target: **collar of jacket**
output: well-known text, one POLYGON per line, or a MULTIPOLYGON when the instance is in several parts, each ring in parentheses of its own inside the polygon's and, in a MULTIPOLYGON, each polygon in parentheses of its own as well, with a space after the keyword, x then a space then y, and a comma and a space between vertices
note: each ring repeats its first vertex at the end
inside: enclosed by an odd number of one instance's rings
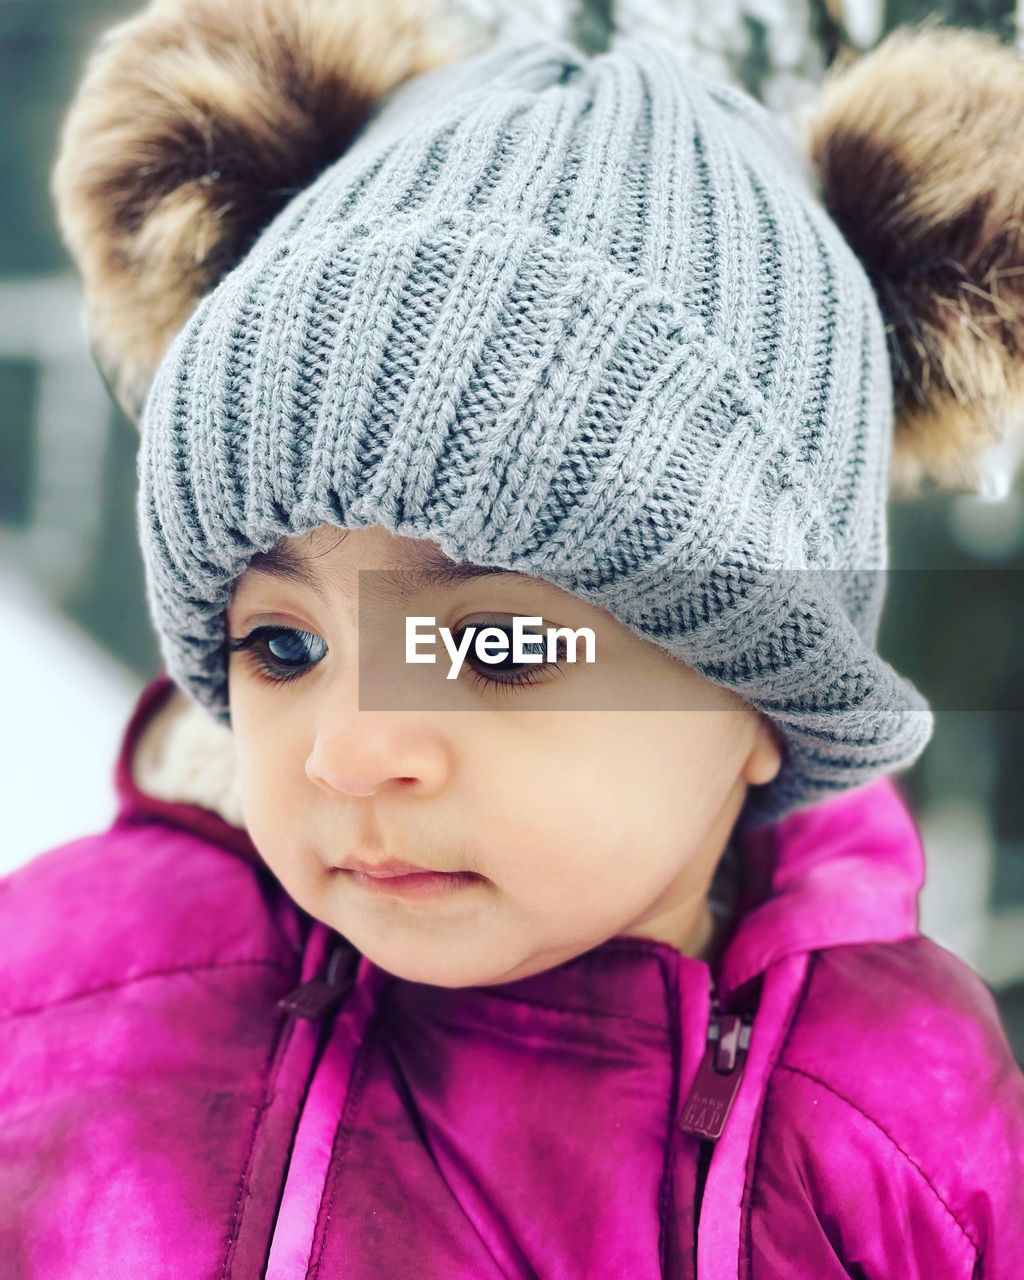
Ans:
MULTIPOLYGON (((722 952, 714 975, 718 993, 725 999, 759 978, 773 964, 790 956, 839 945, 898 941, 918 934, 918 897, 924 878, 924 855, 920 833, 901 787, 893 778, 882 778, 747 833, 738 844, 744 879, 734 929, 722 952)), ((259 867, 266 865, 243 827, 231 733, 161 674, 142 690, 125 731, 115 771, 119 821, 156 819, 200 835, 259 867)))

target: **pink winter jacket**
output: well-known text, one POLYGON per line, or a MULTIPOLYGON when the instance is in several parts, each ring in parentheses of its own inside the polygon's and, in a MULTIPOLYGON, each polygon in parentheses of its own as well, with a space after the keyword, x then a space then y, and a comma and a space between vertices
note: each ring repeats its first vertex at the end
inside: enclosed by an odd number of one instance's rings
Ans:
MULTIPOLYGON (((985 987, 960 961, 917 933, 916 901, 923 875, 920 838, 897 785, 881 780, 753 833, 743 844, 749 902, 715 972, 664 943, 619 937, 547 972, 498 986, 448 989, 392 978, 288 899, 239 826, 202 805, 145 790, 139 780, 140 741, 167 708, 174 688, 164 676, 145 689, 126 733, 116 777, 121 810, 109 830, 51 850, 0 882, 0 1274, 6 1280, 301 1280, 640 1280, 664 1276, 705 1280, 825 1280, 847 1276, 901 1280, 1007 1280, 1024 1276, 1024 1087, 985 987), (756 1006, 748 1047, 741 1017, 756 1006)), ((169 776, 149 744, 149 775, 169 776)))

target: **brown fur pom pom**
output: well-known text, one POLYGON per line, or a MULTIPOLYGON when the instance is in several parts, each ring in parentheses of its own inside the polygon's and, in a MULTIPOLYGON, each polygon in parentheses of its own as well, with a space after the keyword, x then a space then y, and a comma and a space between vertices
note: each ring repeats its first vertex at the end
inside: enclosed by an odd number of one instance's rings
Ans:
POLYGON ((875 48, 854 61, 835 65, 823 82, 805 144, 815 170, 822 201, 863 264, 875 288, 886 323, 893 378, 896 423, 891 478, 893 491, 904 496, 919 493, 927 482, 945 490, 970 491, 979 489, 978 455, 1010 432, 1024 429, 1024 58, 991 34, 929 23, 896 29, 875 48))
POLYGON ((272 216, 346 149, 378 101, 401 82, 460 55, 451 36, 436 32, 421 0, 155 0, 140 15, 110 30, 94 54, 66 119, 52 185, 62 234, 80 270, 93 349, 112 391, 130 417, 137 418, 158 361, 201 297, 240 259, 272 216))

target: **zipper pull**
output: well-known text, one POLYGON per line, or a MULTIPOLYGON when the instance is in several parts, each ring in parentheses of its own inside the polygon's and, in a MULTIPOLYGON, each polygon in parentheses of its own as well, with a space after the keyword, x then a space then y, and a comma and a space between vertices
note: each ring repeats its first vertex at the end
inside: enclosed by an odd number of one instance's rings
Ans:
POLYGON ((324 978, 315 978, 297 987, 278 1001, 278 1007, 296 1016, 314 1020, 339 1007, 354 986, 360 953, 351 944, 343 943, 335 946, 329 958, 324 978))
POLYGON ((714 1142, 720 1137, 743 1076, 752 1027, 751 1022, 737 1015, 713 1012, 709 1026, 707 1047, 679 1122, 682 1130, 702 1140, 714 1142))

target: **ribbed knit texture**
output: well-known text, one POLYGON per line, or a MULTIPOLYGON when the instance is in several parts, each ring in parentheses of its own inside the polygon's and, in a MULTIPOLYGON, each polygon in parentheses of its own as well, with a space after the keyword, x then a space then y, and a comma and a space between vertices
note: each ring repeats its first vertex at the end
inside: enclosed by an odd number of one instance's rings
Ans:
POLYGON ((229 723, 223 616, 230 588, 255 552, 326 522, 434 539, 452 559, 512 568, 551 581, 596 605, 764 711, 782 730, 787 758, 775 782, 750 789, 741 829, 914 763, 934 729, 928 702, 875 652, 887 560, 886 508, 892 429, 891 382, 881 315, 864 270, 813 193, 804 161, 766 111, 739 90, 699 77, 658 44, 638 37, 595 59, 560 41, 508 45, 425 75, 397 90, 341 159, 285 208, 238 267, 203 301, 161 364, 143 416, 138 511, 150 609, 169 674, 223 723, 229 723))

